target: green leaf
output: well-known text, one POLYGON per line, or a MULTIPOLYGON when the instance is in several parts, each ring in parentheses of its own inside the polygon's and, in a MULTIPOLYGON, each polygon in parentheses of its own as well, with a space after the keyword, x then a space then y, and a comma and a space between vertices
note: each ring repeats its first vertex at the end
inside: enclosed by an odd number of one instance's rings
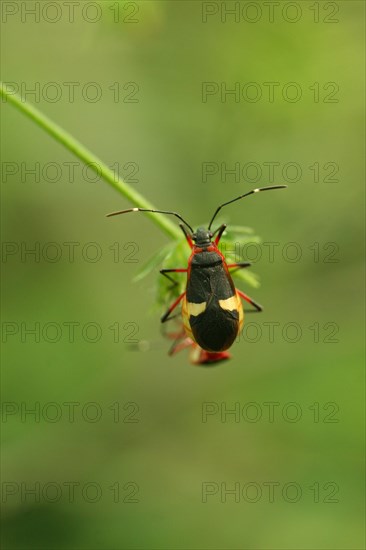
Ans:
POLYGON ((153 269, 158 267, 163 261, 165 257, 167 257, 170 251, 174 246, 175 242, 171 242, 162 248, 141 267, 133 278, 133 282, 137 282, 141 280, 147 276, 153 269))

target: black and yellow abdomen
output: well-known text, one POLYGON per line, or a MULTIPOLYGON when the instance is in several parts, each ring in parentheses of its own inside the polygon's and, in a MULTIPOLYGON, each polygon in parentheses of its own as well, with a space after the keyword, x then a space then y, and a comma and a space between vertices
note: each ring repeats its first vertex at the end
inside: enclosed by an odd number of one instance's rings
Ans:
POLYGON ((222 256, 217 250, 213 251, 205 250, 194 254, 188 279, 186 293, 183 299, 182 308, 183 322, 187 335, 206 351, 217 352, 226 350, 233 344, 242 327, 243 321, 243 310, 240 297, 237 293, 233 282, 222 256))

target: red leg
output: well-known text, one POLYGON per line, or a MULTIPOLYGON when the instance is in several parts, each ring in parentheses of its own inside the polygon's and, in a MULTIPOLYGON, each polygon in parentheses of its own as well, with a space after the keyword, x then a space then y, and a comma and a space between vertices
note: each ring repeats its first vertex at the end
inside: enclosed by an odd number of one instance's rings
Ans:
POLYGON ((236 289, 237 292, 241 298, 242 298, 254 307, 255 307, 258 312, 260 312, 264 309, 263 308, 260 304, 257 303, 240 290, 236 289))
POLYGON ((214 231, 215 232, 211 235, 214 236, 217 232, 218 234, 216 238, 215 241, 216 246, 217 246, 221 238, 221 237, 227 226, 227 224, 222 224, 218 229, 214 231))
POLYGON ((161 322, 163 323, 169 320, 169 316, 170 314, 180 302, 183 298, 185 296, 186 292, 184 291, 169 308, 165 314, 161 317, 161 322))
POLYGON ((183 224, 179 224, 179 225, 185 236, 189 246, 190 246, 191 250, 193 247, 193 242, 191 236, 187 231, 184 225, 183 224))
POLYGON ((164 276, 164 274, 170 272, 179 272, 181 273, 186 272, 189 270, 186 268, 172 268, 170 269, 164 269, 160 270, 160 274, 161 272, 164 276))
POLYGON ((230 273, 233 273, 238 270, 241 269, 252 266, 250 262, 240 262, 242 263, 227 264, 227 267, 230 268, 236 268, 230 273))
POLYGON ((184 331, 183 331, 180 336, 178 336, 176 340, 175 340, 168 353, 171 356, 176 354, 183 350, 192 345, 192 340, 188 337, 186 335, 184 331))

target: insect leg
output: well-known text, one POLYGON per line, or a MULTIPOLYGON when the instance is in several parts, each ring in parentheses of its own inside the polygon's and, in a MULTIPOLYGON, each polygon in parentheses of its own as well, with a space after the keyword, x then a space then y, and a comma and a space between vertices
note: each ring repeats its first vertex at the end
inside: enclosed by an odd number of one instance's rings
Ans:
POLYGON ((189 245, 192 250, 193 247, 193 242, 191 236, 188 232, 185 227, 181 222, 179 225, 179 226, 184 234, 189 245))
POLYGON ((184 291, 175 301, 169 308, 165 314, 161 317, 161 322, 163 323, 169 320, 169 316, 170 314, 175 308, 183 298, 185 296, 186 292, 184 291))
MULTIPOLYGON (((181 312, 178 311, 178 312, 173 315, 170 316, 166 321, 166 322, 171 321, 178 318, 179 317, 181 317, 181 312)), ((167 337, 171 337, 171 335, 165 332, 164 327, 162 327, 163 331, 163 333, 162 331, 163 336, 167 337)))
POLYGON ((256 312, 260 312, 264 309, 263 308, 260 304, 257 303, 244 293, 241 291, 237 289, 236 290, 237 292, 241 298, 242 298, 250 304, 255 308, 256 312))
POLYGON ((186 336, 185 332, 183 331, 176 339, 169 350, 168 355, 171 356, 186 348, 191 346, 192 344, 192 340, 186 336))
POLYGON ((217 233, 218 233, 216 239, 215 238, 215 243, 217 246, 219 242, 221 238, 221 237, 227 226, 227 224, 223 224, 217 228, 213 233, 212 236, 213 236, 217 233))
POLYGON ((231 274, 234 273, 240 269, 241 269, 252 266, 250 262, 239 262, 241 263, 228 264, 227 267, 230 268, 234 268, 233 271, 230 272, 231 274))
POLYGON ((186 273, 188 269, 184 268, 179 268, 177 269, 164 269, 160 270, 160 273, 174 284, 169 288, 171 289, 175 287, 175 286, 179 283, 167 274, 171 272, 182 273, 186 273))

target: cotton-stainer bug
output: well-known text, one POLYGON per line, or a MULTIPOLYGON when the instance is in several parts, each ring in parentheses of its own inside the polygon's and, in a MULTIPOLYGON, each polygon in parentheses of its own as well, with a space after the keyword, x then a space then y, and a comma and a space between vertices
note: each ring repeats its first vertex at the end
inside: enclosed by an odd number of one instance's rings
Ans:
POLYGON ((256 311, 262 311, 262 307, 243 292, 236 288, 229 271, 248 267, 251 264, 247 262, 227 264, 225 258, 218 248, 219 241, 227 226, 223 224, 212 232, 211 227, 219 211, 225 206, 255 193, 288 187, 285 184, 254 189, 218 206, 207 228, 199 227, 195 233, 191 227, 178 213, 170 211, 135 208, 110 213, 107 217, 132 212, 151 212, 172 215, 182 220, 180 226, 192 251, 186 268, 163 269, 159 272, 169 279, 173 284, 178 284, 168 273, 187 273, 186 291, 182 292, 161 318, 162 323, 172 319, 171 314, 182 301, 182 314, 184 330, 187 337, 200 348, 209 354, 213 354, 213 361, 227 358, 224 352, 231 346, 240 332, 243 324, 244 314, 241 299, 245 300, 254 307, 256 311))

